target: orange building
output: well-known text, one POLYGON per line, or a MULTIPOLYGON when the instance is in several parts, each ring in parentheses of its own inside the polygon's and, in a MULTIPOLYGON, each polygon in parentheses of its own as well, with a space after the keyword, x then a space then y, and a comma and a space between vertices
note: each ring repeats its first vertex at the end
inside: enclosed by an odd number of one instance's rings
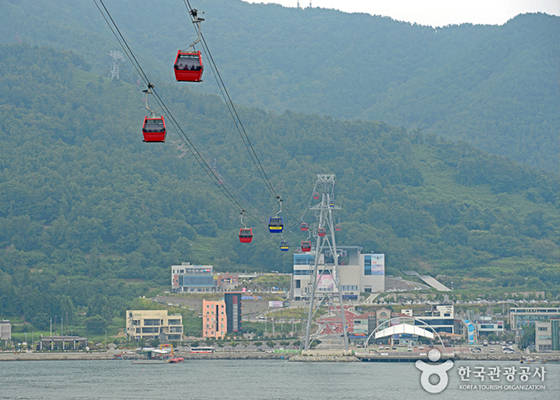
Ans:
POLYGON ((203 330, 203 337, 223 338, 227 332, 227 325, 225 301, 222 300, 218 301, 213 301, 203 300, 202 306, 203 330))

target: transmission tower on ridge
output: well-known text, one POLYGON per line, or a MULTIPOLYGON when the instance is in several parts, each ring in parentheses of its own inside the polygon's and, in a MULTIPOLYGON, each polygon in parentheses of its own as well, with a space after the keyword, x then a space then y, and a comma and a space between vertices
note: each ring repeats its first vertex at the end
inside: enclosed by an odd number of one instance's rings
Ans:
POLYGON ((109 78, 112 80, 116 78, 117 80, 120 79, 119 70, 119 62, 124 62, 125 60, 121 52, 117 51, 110 51, 109 56, 113 59, 113 63, 111 68, 109 72, 109 78))
POLYGON ((343 332, 342 338, 344 349, 348 351, 348 336, 342 297, 337 248, 336 249, 335 227, 333 215, 333 211, 342 209, 334 204, 334 197, 335 175, 317 174, 316 188, 322 192, 320 203, 309 208, 317 214, 317 230, 314 229, 314 235, 317 231, 317 237, 315 249, 310 252, 314 257, 314 263, 312 273, 308 316, 305 340, 304 350, 309 350, 311 344, 322 330, 320 326, 311 338, 311 328, 315 314, 323 304, 332 305, 334 314, 339 317, 343 332), (326 255, 332 256, 332 263, 326 260, 326 255), (324 235, 319 232, 323 231, 324 235))

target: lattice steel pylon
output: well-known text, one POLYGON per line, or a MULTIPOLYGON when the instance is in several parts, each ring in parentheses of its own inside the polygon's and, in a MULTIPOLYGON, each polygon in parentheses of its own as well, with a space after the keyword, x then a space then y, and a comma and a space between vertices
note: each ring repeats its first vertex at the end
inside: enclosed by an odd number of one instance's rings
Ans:
POLYGON ((109 78, 112 80, 116 78, 117 80, 120 79, 119 68, 119 62, 124 62, 125 60, 121 52, 117 51, 110 51, 109 56, 113 59, 113 63, 111 68, 109 72, 109 78))
POLYGON ((340 206, 335 205, 334 198, 335 175, 318 174, 315 187, 322 191, 320 203, 309 208, 314 210, 318 218, 317 229, 313 233, 317 237, 315 249, 310 253, 314 255, 314 262, 311 280, 311 290, 309 300, 309 307, 304 350, 309 350, 311 344, 320 333, 320 326, 311 338, 311 329, 314 316, 322 304, 334 305, 334 313, 339 315, 343 333, 342 340, 345 351, 349 348, 346 322, 342 297, 338 259, 338 255, 336 246, 335 227, 333 216, 333 211, 340 210, 340 206), (325 243, 334 260, 330 266, 323 257, 322 271, 319 271, 319 264, 325 243), (322 279, 329 272, 332 277, 332 284, 329 278, 323 283, 322 279), (320 228, 326 228, 325 236, 321 236, 317 233, 320 228), (338 299, 338 310, 335 304, 338 299))

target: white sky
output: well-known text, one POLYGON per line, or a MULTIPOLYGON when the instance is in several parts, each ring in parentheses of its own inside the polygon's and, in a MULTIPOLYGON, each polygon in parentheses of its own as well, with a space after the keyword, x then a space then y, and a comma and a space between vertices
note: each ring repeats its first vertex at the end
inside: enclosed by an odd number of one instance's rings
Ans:
MULTIPOLYGON (((363 12, 375 15, 388 16, 399 21, 404 21, 437 27, 445 25, 466 23, 500 25, 505 23, 516 15, 529 12, 542 12, 553 15, 560 15, 560 0, 447 0, 312 0, 312 6, 321 8, 336 9, 346 12, 363 12)), ((273 3, 280 4, 286 7, 296 7, 298 0, 244 0, 250 3, 273 3)), ((310 0, 299 0, 300 8, 309 7, 310 0)))

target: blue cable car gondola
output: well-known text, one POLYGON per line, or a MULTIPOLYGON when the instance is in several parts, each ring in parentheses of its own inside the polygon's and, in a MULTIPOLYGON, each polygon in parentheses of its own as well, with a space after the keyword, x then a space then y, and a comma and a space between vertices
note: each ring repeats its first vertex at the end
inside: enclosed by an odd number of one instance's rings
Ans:
POLYGON ((335 204, 333 200, 330 200, 328 205, 330 209, 331 208, 335 208, 334 207, 335 204))
POLYGON ((282 217, 271 217, 269 221, 269 231, 272 233, 282 233, 283 228, 283 224, 282 217))
POLYGON ((288 251, 289 249, 289 242, 286 240, 282 240, 280 244, 280 250, 283 251, 288 251))

